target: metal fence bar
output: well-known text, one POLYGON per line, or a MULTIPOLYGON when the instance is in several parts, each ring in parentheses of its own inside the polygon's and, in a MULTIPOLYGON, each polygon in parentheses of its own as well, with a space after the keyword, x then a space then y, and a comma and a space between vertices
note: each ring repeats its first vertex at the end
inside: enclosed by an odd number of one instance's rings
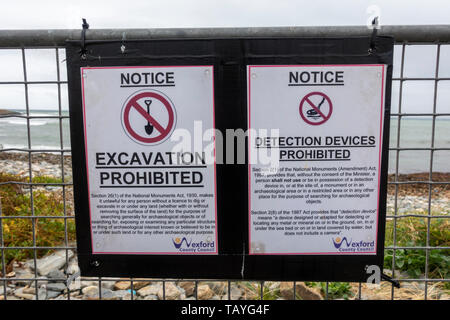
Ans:
MULTIPOLYGON (((63 83, 67 84, 69 82, 65 81, 62 81, 58 80, 56 81, 0 81, 0 85, 9 85, 14 84, 12 85, 29 84, 59 84, 63 83)), ((58 68, 59 70, 59 66, 58 64, 58 68)), ((58 50, 57 48, 54 49, 58 50)))
MULTIPOLYGON (((429 180, 432 181, 433 162, 435 138, 435 127, 436 117, 433 115, 432 122, 431 145, 430 156, 429 180)), ((430 232, 431 224, 431 218, 430 220, 431 212, 431 204, 432 190, 432 186, 430 183, 429 186, 428 211, 427 220, 428 220, 427 227, 426 246, 429 247, 430 232)), ((425 286, 424 299, 427 300, 428 286, 427 277, 428 279, 429 259, 429 251, 428 247, 425 251, 425 286)), ((439 72, 440 52, 441 45, 439 43, 437 46, 436 60, 435 77, 438 77, 439 72)), ((435 80, 434 85, 433 108, 433 113, 437 112, 436 111, 436 106, 438 85, 438 81, 435 80)))
MULTIPOLYGON (((38 276, 37 271, 37 254, 36 250, 33 250, 33 260, 35 268, 34 269, 35 277, 36 297, 38 297, 38 284, 37 280, 38 276)), ((28 117, 30 115, 29 96, 28 88, 28 84, 24 84, 25 90, 25 101, 26 113, 28 117)), ((27 82, 27 75, 26 58, 25 49, 23 48, 21 49, 22 55, 23 71, 24 81, 27 82)), ((34 200, 33 187, 34 186, 30 185, 30 202, 31 214, 34 218, 35 215, 34 208, 34 200)), ((31 149, 31 135, 30 120, 31 119, 27 118, 27 136, 28 148, 31 149)), ((33 246, 36 247, 36 219, 32 219, 32 238, 33 246)), ((32 157, 31 153, 28 153, 28 160, 29 178, 30 183, 33 177, 32 172, 32 157)))
MULTIPOLYGON (((172 28, 136 29, 87 29, 86 34, 87 42, 100 39, 106 41, 126 39, 127 41, 143 39, 147 40, 156 39, 169 39, 204 38, 208 39, 217 38, 252 38, 275 37, 337 37, 360 36, 371 36, 371 30, 365 26, 328 26, 324 27, 269 27, 247 28, 172 28)), ((4 48, 27 47, 56 47, 65 45, 66 40, 81 40, 81 27, 80 29, 62 30, 0 30, 0 42, 4 48)), ((450 42, 450 25, 410 25, 408 26, 381 26, 378 32, 379 35, 392 35, 397 42, 419 43, 450 42)))
POLYGON ((441 113, 437 114, 429 113, 391 113, 391 117, 398 116, 406 116, 410 117, 421 116, 419 117, 428 116, 450 116, 450 113, 441 113))
MULTIPOLYGON (((1 271, 2 275, 6 276, 6 269, 5 260, 6 262, 5 255, 5 251, 4 247, 5 247, 4 243, 3 228, 3 222, 1 218, 2 216, 2 209, 1 200, 0 203, 0 246, 1 260, 2 266, 1 271)), ((3 295, 5 300, 6 300, 7 292, 7 281, 2 279, 3 285, 2 284, 3 290, 3 295)))
MULTIPOLYGON (((28 280, 34 282, 36 298, 40 299, 39 293, 37 265, 37 250, 65 250, 66 265, 63 270, 67 271, 69 260, 69 250, 76 250, 75 246, 70 245, 68 229, 68 222, 75 217, 67 213, 67 190, 73 185, 65 179, 64 156, 71 153, 71 148, 64 148, 63 122, 71 117, 62 114, 63 90, 62 85, 66 85, 67 81, 61 79, 60 54, 66 40, 80 40, 81 30, 39 30, 35 31, 25 30, 16 31, 0 30, 0 49, 19 49, 22 59, 23 81, 0 81, 0 85, 20 85, 24 87, 26 115, 1 115, 0 119, 11 118, 26 119, 27 131, 27 147, 0 149, 0 155, 4 152, 25 152, 28 156, 28 182, 12 181, 1 182, 0 186, 9 184, 23 186, 30 194, 30 215, 24 216, 17 215, 11 216, 3 215, 0 208, 0 249, 2 266, 1 270, 0 285, 4 292, 5 300, 9 280, 28 280), (54 49, 56 66, 56 80, 28 80, 26 52, 32 48, 54 49), (58 116, 37 116, 30 113, 29 85, 49 84, 57 86, 58 116), (61 183, 33 183, 32 156, 44 152, 59 153, 61 170, 61 183), (34 191, 41 186, 61 187, 62 191, 63 214, 59 216, 38 215, 34 209, 34 191), (33 119, 58 119, 59 147, 52 150, 33 148, 31 125, 33 119), (6 276, 6 250, 29 250, 33 252, 34 278, 17 277, 11 278, 6 276), (24 219, 31 222, 32 230, 32 246, 5 246, 5 235, 3 229, 5 219, 24 219), (37 219, 64 219, 64 236, 63 245, 53 246, 37 246, 37 219)), ((450 250, 448 246, 433 247, 430 241, 431 222, 435 219, 449 219, 450 216, 444 214, 432 215, 432 193, 435 186, 448 186, 450 181, 433 181, 435 151, 450 151, 448 147, 436 146, 436 119, 450 116, 450 111, 437 110, 438 81, 449 81, 450 77, 440 75, 441 48, 443 44, 450 44, 450 25, 444 26, 383 26, 379 32, 380 35, 393 35, 401 51, 400 74, 392 79, 399 84, 398 111, 391 113, 391 121, 397 123, 396 145, 389 148, 390 153, 395 156, 394 179, 387 184, 394 187, 393 201, 394 203, 393 214, 387 214, 386 219, 393 219, 393 244, 384 248, 392 251, 392 278, 404 283, 419 282, 424 283, 424 299, 430 299, 428 291, 431 283, 450 283, 450 278, 430 278, 430 250, 450 250), (434 76, 418 77, 405 77, 405 51, 413 45, 431 45, 436 46, 436 61, 434 76), (402 112, 404 91, 402 85, 408 81, 433 81, 434 85, 432 113, 402 112), (403 147, 401 138, 402 126, 405 117, 431 117, 431 147, 403 147), (430 151, 428 179, 420 181, 400 181, 400 157, 403 151, 430 151), (399 203, 400 187, 409 185, 428 185, 427 206, 427 214, 399 213, 399 203), (396 250, 420 250, 425 253, 424 278, 404 278, 396 275, 396 250), (397 222, 405 218, 425 218, 427 224, 425 245, 409 246, 397 244, 399 234, 397 222)), ((125 33, 127 40, 140 39, 222 38, 293 37, 310 37, 369 36, 371 31, 364 27, 297 27, 295 28, 238 28, 200 29, 166 29, 90 30, 86 33, 88 42, 99 39, 107 41, 121 39, 125 33)), ((145 281, 141 279, 130 279, 130 300, 143 299, 135 294, 136 282, 145 281)), ((115 278, 96 278, 100 299, 104 298, 102 291, 103 283, 115 278)), ((264 290, 264 281, 259 281, 259 290, 254 286, 260 300, 265 299, 264 290)), ((331 283, 325 282, 325 299, 333 299, 330 289, 331 283)), ((172 280, 160 279, 163 299, 166 299, 166 282, 172 280)), ((359 283, 355 298, 362 299, 363 284, 359 283)), ((232 299, 231 280, 227 280, 227 298, 232 299)), ((199 278, 194 283, 194 298, 198 299, 199 278)), ((52 280, 68 283, 70 276, 66 273, 65 277, 52 280)), ((395 287, 391 286, 390 298, 395 300, 395 287)), ((293 282, 293 299, 296 299, 296 282, 293 282)), ((67 299, 71 299, 71 292, 67 289, 67 299)))

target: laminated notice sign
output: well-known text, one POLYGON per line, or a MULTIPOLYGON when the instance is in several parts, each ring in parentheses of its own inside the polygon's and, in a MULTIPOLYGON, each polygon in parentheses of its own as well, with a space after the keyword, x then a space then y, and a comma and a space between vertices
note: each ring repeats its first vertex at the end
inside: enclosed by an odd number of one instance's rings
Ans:
POLYGON ((198 152, 177 147, 184 132, 193 132, 196 120, 209 129, 214 127, 213 66, 143 66, 139 67, 81 67, 85 147, 89 198, 90 225, 93 254, 217 254, 215 170, 214 161, 207 160, 208 155, 203 151, 198 152))
POLYGON ((74 203, 78 262, 82 276, 147 278, 300 281, 366 281, 370 269, 383 267, 393 43, 392 37, 362 36, 343 38, 136 39, 68 41, 66 48, 70 120, 74 203))
POLYGON ((252 255, 288 254, 333 255, 375 255, 377 251, 379 208, 386 73, 387 66, 382 64, 342 65, 248 65, 248 125, 250 133, 249 186, 249 250, 252 255), (251 158, 255 152, 264 150, 278 161, 268 166, 251 158))

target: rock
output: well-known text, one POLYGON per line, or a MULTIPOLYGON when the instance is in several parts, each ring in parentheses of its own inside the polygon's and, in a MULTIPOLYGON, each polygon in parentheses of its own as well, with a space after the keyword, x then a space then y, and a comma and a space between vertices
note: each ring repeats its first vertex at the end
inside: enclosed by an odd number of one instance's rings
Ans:
POLYGON ((297 282, 296 285, 296 294, 300 296, 302 300, 323 300, 323 298, 321 294, 320 293, 319 289, 311 288, 307 287, 303 282, 297 282))
POLYGON ((81 290, 81 282, 78 278, 77 280, 71 282, 69 286, 69 288, 68 286, 70 292, 74 292, 80 290, 81 290))
MULTIPOLYGON (((37 263, 37 270, 40 275, 48 275, 51 271, 61 269, 66 263, 66 250, 59 250, 50 255, 38 260, 37 263)), ((74 255, 72 251, 71 250, 67 250, 67 255, 69 259, 74 255)))
POLYGON ((113 291, 108 289, 103 289, 102 287, 102 295, 101 299, 104 300, 119 300, 120 298, 115 295, 113 291))
MULTIPOLYGON (((38 277, 37 278, 37 286, 40 287, 44 286, 49 282, 47 278, 48 277, 42 276, 38 277)), ((36 286, 36 282, 34 281, 33 281, 29 284, 31 285, 29 286, 34 288, 36 286)))
POLYGON ((28 300, 35 300, 36 296, 33 294, 24 293, 23 290, 26 288, 19 288, 14 291, 14 294, 16 297, 28 300))
POLYGON ((34 288, 29 287, 25 287, 22 292, 28 294, 34 294, 36 293, 36 289, 34 288))
POLYGON ((67 278, 63 271, 57 270, 51 270, 47 275, 48 278, 54 281, 51 282, 54 282, 58 280, 60 280, 58 281, 65 280, 67 278))
POLYGON ((83 288, 93 286, 98 286, 98 281, 84 280, 79 284, 81 284, 81 288, 83 288))
MULTIPOLYGON (((90 286, 82 289, 82 293, 84 294, 86 298, 91 299, 100 299, 100 294, 98 286, 90 286)), ((114 295, 113 291, 108 289, 102 288, 101 291, 101 299, 110 300, 116 300, 119 298, 118 297, 114 295)))
POLYGON ((115 296, 122 300, 131 300, 131 293, 129 291, 125 290, 116 290, 118 291, 113 291, 114 296, 115 296))
POLYGON ((197 289, 197 298, 200 300, 207 300, 213 297, 214 296, 214 292, 209 286, 205 284, 206 285, 199 285, 197 289))
POLYGON ((134 280, 133 283, 133 290, 138 290, 144 287, 149 285, 152 282, 148 281, 136 281, 137 280, 139 279, 135 279, 135 281, 134 280))
POLYGON ((46 298, 48 299, 52 299, 57 297, 61 295, 62 293, 63 292, 53 291, 47 291, 46 294, 46 298))
POLYGON ((0 288, 0 295, 5 295, 6 292, 6 296, 7 295, 13 291, 13 289, 8 287, 6 287, 6 291, 5 293, 5 289, 3 285, 1 285, 0 288))
POLYGON ((222 295, 226 293, 227 293, 227 284, 224 282, 208 282, 204 284, 208 284, 211 289, 212 290, 213 290, 215 294, 222 295))
POLYGON ((63 283, 50 283, 46 286, 47 288, 47 290, 61 292, 67 289, 66 285, 63 283))
POLYGON ((66 274, 71 275, 75 274, 80 272, 80 270, 77 262, 75 261, 71 261, 73 262, 70 262, 66 270, 66 274))
POLYGON ((103 281, 102 279, 101 284, 102 288, 108 289, 111 290, 113 289, 116 282, 114 281, 103 281))
POLYGON ((125 290, 130 289, 131 285, 131 281, 119 281, 114 284, 114 289, 117 290, 125 290))
POLYGON ((99 290, 98 286, 89 286, 82 289, 82 293, 87 297, 98 297, 99 291, 99 290))
POLYGON ((16 280, 12 279, 14 284, 16 285, 23 286, 28 286, 30 285, 35 281, 31 280, 23 280, 26 279, 31 279, 35 278, 35 274, 32 273, 27 270, 19 270, 21 271, 16 271, 16 278, 19 278, 19 280, 16 280))
POLYGON ((279 291, 280 289, 280 294, 284 299, 289 300, 293 300, 294 298, 294 286, 293 282, 280 282, 279 291))
POLYGON ((188 296, 188 297, 193 295, 195 290, 195 282, 186 281, 182 281, 178 283, 178 286, 184 289, 185 291, 186 296, 188 296))
POLYGON ((242 296, 242 290, 237 287, 232 285, 231 287, 230 294, 231 295, 230 300, 239 300, 242 296))
POLYGON ((161 291, 162 289, 162 285, 160 284, 152 284, 154 285, 149 285, 140 289, 137 291, 137 295, 145 297, 145 296, 152 295, 157 295, 160 289, 161 291))
POLYGON ((39 288, 38 291, 38 296, 37 294, 38 300, 46 300, 47 298, 47 292, 45 288, 39 288))
POLYGON ((155 295, 149 295, 145 297, 144 300, 158 300, 158 297, 155 295))
POLYGON ((14 277, 16 274, 13 270, 12 272, 7 273, 6 276, 8 278, 14 277))
MULTIPOLYGON (((181 293, 180 289, 171 282, 167 282, 166 284, 165 282, 165 299, 168 300, 176 300, 181 294, 181 293)), ((157 295, 160 300, 163 300, 164 298, 163 286, 161 285, 160 289, 158 291, 157 295)))

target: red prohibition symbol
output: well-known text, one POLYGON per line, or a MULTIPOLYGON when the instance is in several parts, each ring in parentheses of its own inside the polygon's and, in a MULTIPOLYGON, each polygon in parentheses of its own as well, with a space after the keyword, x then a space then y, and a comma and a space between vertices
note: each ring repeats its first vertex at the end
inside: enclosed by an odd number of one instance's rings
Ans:
POLYGON ((333 108, 331 100, 328 96, 321 92, 311 92, 304 97, 301 101, 299 107, 299 112, 302 119, 307 123, 311 125, 320 125, 326 122, 331 116, 333 108), (318 103, 311 102, 311 98, 315 97, 318 96, 318 99, 314 99, 320 102, 318 103), (325 108, 320 109, 323 105, 328 106, 328 111, 325 111, 325 108))
POLYGON ((142 92, 132 96, 124 107, 123 116, 123 122, 125 129, 130 136, 139 142, 147 144, 156 144, 162 142, 172 131, 175 121, 175 115, 174 108, 167 98, 156 92, 142 92), (133 107, 148 123, 145 127, 145 131, 149 136, 155 129, 159 134, 152 137, 146 137, 137 133, 130 123, 130 112, 133 107), (153 98, 161 102, 167 112, 168 122, 166 126, 164 126, 157 121, 151 114, 150 107, 153 98), (148 98, 144 100, 147 110, 141 105, 140 100, 144 98, 148 98))

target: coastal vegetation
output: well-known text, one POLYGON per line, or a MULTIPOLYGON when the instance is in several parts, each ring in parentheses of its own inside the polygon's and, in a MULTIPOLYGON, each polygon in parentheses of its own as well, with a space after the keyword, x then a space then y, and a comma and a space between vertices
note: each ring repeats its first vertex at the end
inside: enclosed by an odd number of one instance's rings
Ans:
MULTIPOLYGON (((33 189, 33 202, 31 199, 30 190, 26 185, 14 184, 2 184, 0 187, 0 202, 3 219, 1 220, 3 241, 5 247, 27 247, 35 245, 38 247, 54 247, 63 244, 66 240, 71 241, 75 240, 75 224, 73 218, 63 218, 64 214, 64 204, 61 192, 51 192, 42 187, 37 187, 33 189), (35 216, 44 216, 47 218, 24 218, 32 216, 32 212, 31 207, 33 207, 35 216), (64 232, 67 225, 67 240, 64 232), (33 232, 35 236, 33 241, 33 232)), ((23 261, 21 260, 32 258, 34 254, 33 250, 25 249, 4 249, 4 258, 0 256, 0 273, 2 269, 3 258, 6 266, 10 265, 13 261, 23 261)), ((29 182, 27 178, 15 175, 0 173, 0 183, 13 181, 18 182, 29 182)), ((61 180, 53 177, 40 176, 33 178, 33 183, 51 184, 61 182, 61 180)), ((40 249, 35 251, 38 259, 48 253, 51 249, 40 249)), ((66 213, 72 209, 66 207, 66 213)))

